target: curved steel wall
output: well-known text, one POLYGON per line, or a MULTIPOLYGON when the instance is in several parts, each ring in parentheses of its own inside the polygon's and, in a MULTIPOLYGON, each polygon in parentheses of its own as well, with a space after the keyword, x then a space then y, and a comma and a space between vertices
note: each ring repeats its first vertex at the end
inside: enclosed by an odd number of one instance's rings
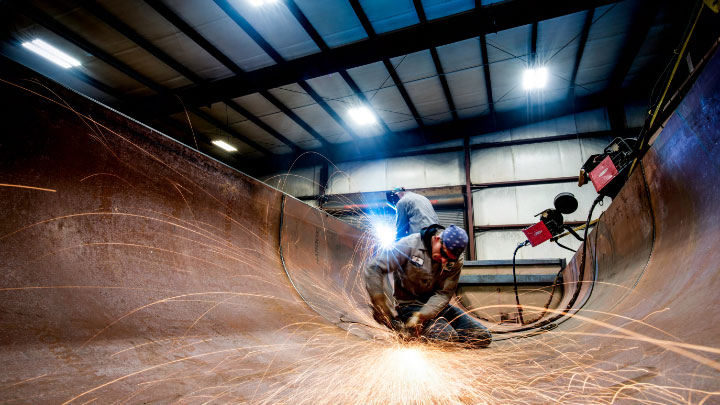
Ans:
MULTIPOLYGON (((552 330, 497 342, 487 350, 420 348, 424 363, 393 357, 405 347, 373 323, 358 270, 373 243, 354 228, 146 128, 51 83, 23 80, 31 74, 3 61, 2 99, 3 135, 0 150, 0 253, 3 259, 0 289, 0 402, 17 403, 249 403, 494 403, 602 403, 631 399, 650 402, 717 402, 720 372, 720 289, 718 239, 720 191, 718 187, 718 61, 716 57, 592 234, 584 269, 586 276, 578 303, 584 309, 552 330), (416 369, 438 371, 424 381, 416 369)), ((566 289, 571 291, 577 277, 578 256, 565 271, 566 289)))

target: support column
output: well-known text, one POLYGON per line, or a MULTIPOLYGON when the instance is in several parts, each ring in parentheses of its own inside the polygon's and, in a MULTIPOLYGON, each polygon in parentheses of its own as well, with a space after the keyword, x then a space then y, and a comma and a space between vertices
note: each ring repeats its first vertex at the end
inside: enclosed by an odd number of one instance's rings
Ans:
POLYGON ((469 245, 467 251, 467 260, 475 260, 476 254, 476 250, 474 238, 474 223, 470 171, 470 152, 469 137, 467 136, 463 140, 464 152, 465 180, 464 195, 465 193, 465 211, 468 235, 469 239, 469 245))

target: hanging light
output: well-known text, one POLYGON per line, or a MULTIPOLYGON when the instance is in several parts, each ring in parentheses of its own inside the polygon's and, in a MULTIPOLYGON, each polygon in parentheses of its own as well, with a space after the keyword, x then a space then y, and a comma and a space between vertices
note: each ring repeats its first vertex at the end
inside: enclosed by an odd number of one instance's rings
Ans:
POLYGON ((69 68, 82 65, 79 61, 40 39, 36 39, 32 41, 23 43, 22 46, 51 61, 64 68, 69 68))
POLYGON ((348 113, 355 123, 362 126, 374 124, 378 121, 375 116, 368 107, 363 106, 348 109, 348 113))
POLYGON ((216 140, 212 141, 212 143, 217 146, 229 152, 233 152, 238 151, 236 150, 238 149, 222 140, 216 140))
POLYGON ((547 83, 548 72, 547 68, 543 67, 537 67, 539 68, 530 69, 526 70, 523 75, 523 86, 525 90, 541 89, 545 87, 547 83))

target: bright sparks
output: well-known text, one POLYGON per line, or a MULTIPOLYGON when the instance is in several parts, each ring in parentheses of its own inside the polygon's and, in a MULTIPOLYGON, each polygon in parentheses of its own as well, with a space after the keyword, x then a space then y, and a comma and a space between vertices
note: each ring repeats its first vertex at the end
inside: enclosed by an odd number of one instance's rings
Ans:
POLYGON ((356 124, 364 126, 374 124, 377 122, 375 115, 371 112, 369 108, 364 106, 349 109, 348 113, 353 120, 356 124))
POLYGON ((233 152, 237 151, 237 148, 221 140, 212 141, 213 144, 229 152, 233 152))
POLYGON ((80 66, 81 64, 78 60, 70 56, 49 44, 39 39, 36 39, 30 42, 26 42, 21 45, 26 48, 62 67, 67 69, 73 67, 80 66))
POLYGON ((525 90, 530 90, 541 89, 545 87, 547 83, 548 71, 545 67, 539 68, 526 70, 523 75, 523 86, 525 90))
POLYGON ((396 233, 394 227, 387 223, 378 221, 373 224, 373 228, 375 236, 377 240, 377 244, 384 250, 388 250, 394 245, 396 233))

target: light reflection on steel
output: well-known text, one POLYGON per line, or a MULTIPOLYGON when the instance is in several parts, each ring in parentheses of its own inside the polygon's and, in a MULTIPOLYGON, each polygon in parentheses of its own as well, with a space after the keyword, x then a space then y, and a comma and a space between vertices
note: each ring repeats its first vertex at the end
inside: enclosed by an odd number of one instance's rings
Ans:
MULTIPOLYGON (((580 295, 570 313, 547 311, 565 321, 552 330, 513 333, 515 325, 492 325, 497 340, 487 350, 399 341, 372 320, 359 270, 373 248, 372 237, 292 198, 282 203, 281 193, 53 84, 22 80, 30 73, 2 61, 2 119, 5 134, 0 147, 0 182, 57 191, 52 193, 17 187, 0 187, 0 255, 3 259, 0 292, 0 401, 32 403, 209 403, 609 403, 630 398, 644 403, 717 403, 720 386, 720 274, 718 161, 718 104, 705 102, 719 92, 717 55, 648 155, 591 234, 580 295), (283 258, 278 254, 281 233, 283 258)), ((577 256, 563 272, 564 291, 573 291, 578 281, 577 256)), ((544 308, 525 307, 529 319, 544 308)), ((561 310, 569 303, 569 294, 560 301, 561 310)), ((478 313, 490 308, 470 308, 478 313)))

